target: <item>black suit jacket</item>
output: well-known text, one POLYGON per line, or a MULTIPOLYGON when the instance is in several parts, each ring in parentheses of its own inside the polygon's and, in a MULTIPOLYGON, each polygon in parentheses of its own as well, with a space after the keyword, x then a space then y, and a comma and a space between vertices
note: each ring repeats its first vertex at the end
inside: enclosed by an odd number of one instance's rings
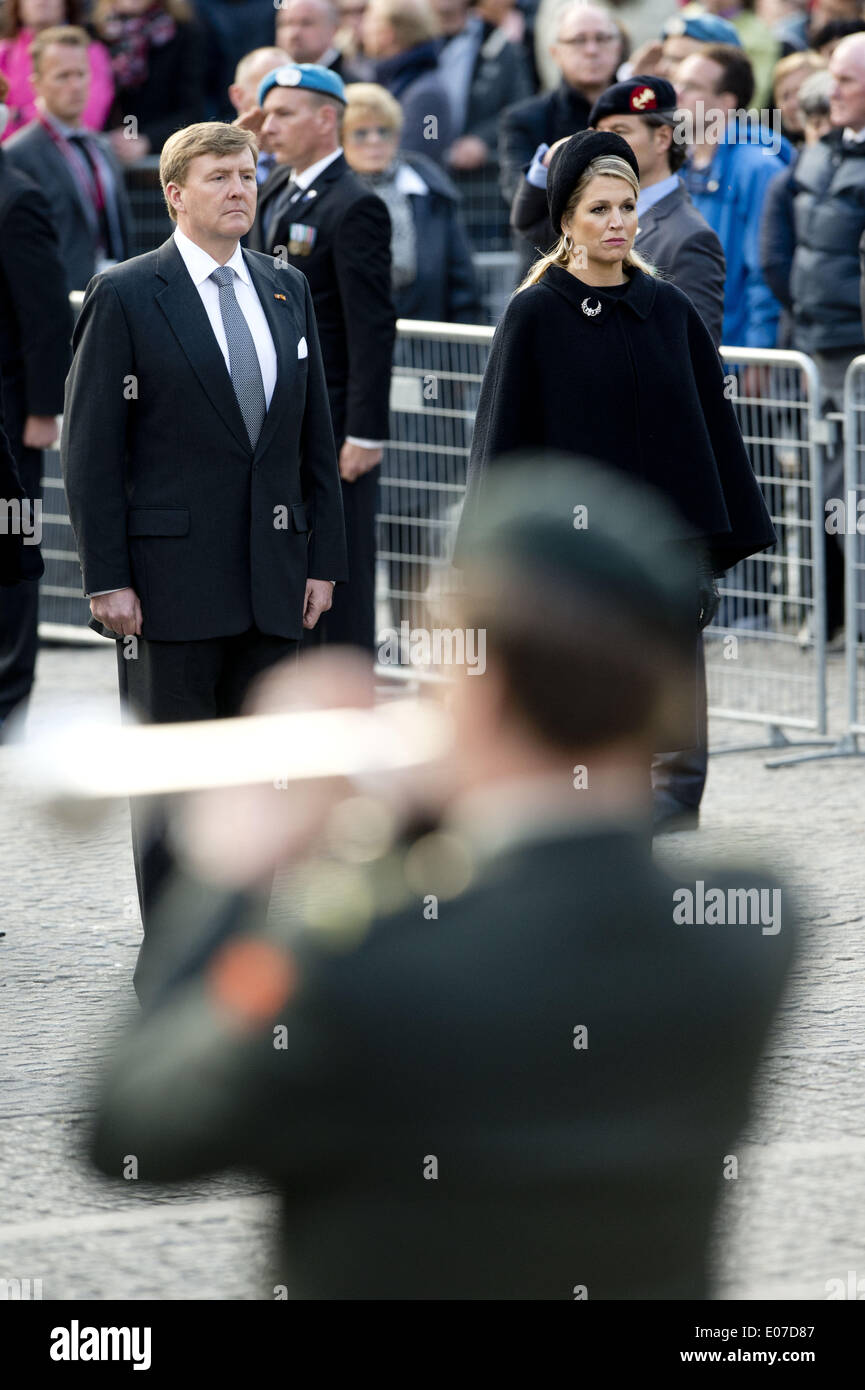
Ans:
POLYGON ((269 211, 290 180, 290 168, 278 165, 260 191, 257 218, 248 238, 250 246, 277 256, 303 272, 309 282, 317 320, 337 446, 349 435, 374 441, 388 438, 390 381, 396 320, 391 297, 390 219, 384 203, 358 180, 341 155, 319 175, 309 191, 264 234, 269 211), (315 241, 308 253, 292 252, 291 224, 314 228, 315 241))
POLYGON ((90 283, 74 334, 74 358, 67 385, 60 460, 87 593, 132 585, 142 600, 143 638, 178 641, 232 635, 255 625, 265 634, 300 639, 306 577, 345 580, 346 565, 341 493, 315 320, 305 278, 257 253, 243 253, 273 336, 278 362, 278 382, 253 454, 225 361, 198 293, 172 237, 158 249, 110 269, 90 283), (304 338, 308 355, 297 356, 304 338))
MULTIPOLYGON (((263 925, 265 908, 187 885, 164 904, 163 932, 171 939, 209 927, 269 935, 289 956, 290 998, 265 1016, 220 1003, 218 955, 167 994, 114 1057, 93 1140, 96 1163, 120 1182, 125 1154, 137 1154, 142 1179, 173 1181, 240 1164, 264 1174, 283 1189, 282 1248, 271 1278, 296 1297, 319 1299, 573 1299, 575 1286, 585 1286, 590 1300, 706 1298, 709 1235, 721 1191, 723 1162, 746 1118, 750 1085, 791 956, 794 928, 786 894, 779 932, 764 934, 761 925, 685 926, 673 920, 679 887, 760 888, 773 886, 762 872, 678 868, 674 878, 653 864, 647 836, 587 827, 585 832, 510 847, 491 862, 474 862, 474 878, 461 895, 440 902, 433 922, 419 897, 371 924, 354 949, 326 949, 318 932, 263 925)), ((367 885, 373 901, 393 891, 400 874, 373 864, 367 885)), ((360 923, 355 895, 345 894, 345 936, 360 923)), ((424 891, 437 891, 432 867, 424 891)))
MULTIPOLYGON (((34 121, 15 134, 3 147, 13 165, 39 185, 49 204, 65 271, 68 290, 84 290, 95 273, 96 242, 92 225, 87 216, 78 185, 63 156, 40 123, 34 121)), ((132 245, 132 215, 122 170, 105 140, 88 131, 91 138, 99 140, 100 148, 114 174, 118 213, 125 251, 132 245)))
MULTIPOLYGON (((719 238, 693 204, 681 179, 677 188, 640 215, 634 248, 656 267, 659 272, 686 293, 700 314, 716 346, 720 346, 722 334, 726 262, 719 238)), ((536 187, 523 178, 518 185, 511 209, 511 226, 542 255, 557 241, 549 218, 546 191, 536 187)))
POLYGON ((2 417, 10 439, 19 441, 27 415, 55 416, 63 410, 63 383, 69 365, 72 319, 58 243, 52 223, 52 212, 40 188, 11 164, 0 149, 0 390, 2 394, 2 417))

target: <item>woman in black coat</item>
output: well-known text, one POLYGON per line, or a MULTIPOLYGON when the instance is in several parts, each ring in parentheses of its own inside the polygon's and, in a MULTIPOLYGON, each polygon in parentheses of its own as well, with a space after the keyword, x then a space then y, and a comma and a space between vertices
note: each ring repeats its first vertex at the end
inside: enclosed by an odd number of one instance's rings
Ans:
POLYGON ((710 620, 718 601, 711 577, 774 543, 776 536, 746 452, 717 351, 697 311, 683 292, 656 276, 631 248, 637 227, 638 166, 632 151, 622 138, 607 132, 583 131, 559 147, 551 163, 547 189, 553 226, 562 230, 557 246, 535 264, 509 303, 498 326, 482 384, 468 471, 467 509, 481 504, 485 474, 499 458, 517 450, 555 450, 596 459, 654 485, 676 506, 683 519, 683 533, 703 541, 711 570, 701 573, 701 625, 710 620))

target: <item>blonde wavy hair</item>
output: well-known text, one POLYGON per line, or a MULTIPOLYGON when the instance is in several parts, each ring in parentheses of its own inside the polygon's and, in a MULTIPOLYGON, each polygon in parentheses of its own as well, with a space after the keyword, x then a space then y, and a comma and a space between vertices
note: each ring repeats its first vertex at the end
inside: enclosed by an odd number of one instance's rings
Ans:
MULTIPOLYGON (((605 155, 592 160, 585 169, 568 200, 562 218, 571 216, 593 178, 604 175, 623 179, 629 184, 636 200, 640 190, 639 181, 629 163, 619 156, 605 155)), ((565 237, 563 233, 554 247, 533 263, 524 279, 517 288, 519 292, 539 282, 551 266, 559 266, 567 270, 570 262, 570 254, 565 244, 565 237)), ((622 264, 624 269, 638 269, 650 275, 657 274, 656 268, 631 247, 622 264)))

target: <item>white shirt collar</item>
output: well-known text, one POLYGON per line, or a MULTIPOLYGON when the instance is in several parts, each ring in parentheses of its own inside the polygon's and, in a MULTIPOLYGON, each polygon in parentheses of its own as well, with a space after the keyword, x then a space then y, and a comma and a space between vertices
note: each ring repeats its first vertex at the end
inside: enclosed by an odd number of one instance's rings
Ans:
POLYGON ((302 189, 308 189, 318 176, 331 164, 343 154, 343 150, 340 145, 336 150, 310 166, 299 174, 292 173, 291 177, 297 186, 302 189))
MULTIPOLYGON (((196 287, 209 278, 214 269, 218 268, 219 264, 212 256, 187 236, 177 227, 173 234, 176 246, 196 287)), ((239 241, 231 257, 225 264, 232 269, 247 284, 251 283, 249 273, 239 241)))
POLYGON ((407 164, 400 161, 397 170, 395 185, 398 191, 406 195, 425 195, 429 193, 429 187, 417 171, 407 164))
POLYGON ((843 139, 848 142, 859 143, 865 140, 865 126, 856 131, 849 127, 843 129, 843 139))

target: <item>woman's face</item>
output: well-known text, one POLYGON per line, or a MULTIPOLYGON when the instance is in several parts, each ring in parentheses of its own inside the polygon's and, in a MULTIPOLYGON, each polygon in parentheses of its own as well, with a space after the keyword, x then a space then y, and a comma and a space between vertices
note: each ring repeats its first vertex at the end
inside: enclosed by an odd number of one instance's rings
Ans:
POLYGON ((572 261, 577 270, 583 265, 611 265, 624 260, 631 248, 637 228, 636 196, 625 179, 607 175, 598 175, 591 180, 573 212, 562 220, 562 230, 571 236, 573 244, 572 261))
POLYGON ((781 113, 782 122, 786 130, 795 133, 802 133, 802 124, 798 107, 798 93, 804 81, 812 74, 813 70, 804 64, 800 67, 776 84, 775 101, 781 113))
POLYGON ((349 111, 344 118, 343 141, 346 159, 352 169, 361 174, 376 174, 384 172, 393 161, 398 147, 398 134, 380 114, 373 112, 349 111))
POLYGON ((19 13, 22 27, 37 32, 42 29, 57 25, 62 25, 67 22, 66 9, 66 0, 20 0, 19 13))

